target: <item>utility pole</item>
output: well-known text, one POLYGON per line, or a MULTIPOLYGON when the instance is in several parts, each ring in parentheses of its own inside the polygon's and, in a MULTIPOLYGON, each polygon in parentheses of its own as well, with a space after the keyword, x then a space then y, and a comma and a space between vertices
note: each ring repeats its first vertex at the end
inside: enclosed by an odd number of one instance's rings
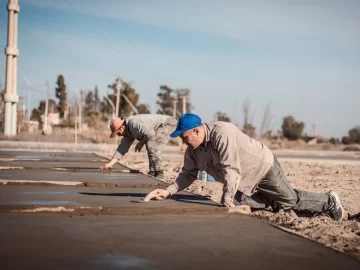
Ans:
POLYGON ((116 117, 119 117, 120 105, 121 84, 122 82, 121 77, 118 77, 116 80, 116 93, 117 91, 116 98, 116 117))
POLYGON ((82 117, 82 104, 83 96, 83 92, 81 89, 80 93, 80 97, 79 110, 79 116, 78 123, 79 121, 79 126, 78 130, 80 134, 81 131, 82 117))
POLYGON ((43 130, 46 131, 48 127, 48 107, 49 91, 49 85, 48 81, 46 81, 47 91, 46 99, 45 104, 45 110, 44 121, 44 125, 43 130))
POLYGON ((75 121, 74 132, 75 140, 74 138, 74 143, 77 144, 77 118, 79 118, 75 116, 75 121))
POLYGON ((31 99, 31 90, 32 90, 30 82, 23 72, 18 68, 18 70, 21 76, 22 76, 26 83, 28 87, 28 113, 27 118, 29 122, 30 120, 30 115, 31 99))
POLYGON ((6 57, 6 82, 4 98, 5 106, 4 133, 5 136, 12 136, 16 135, 17 113, 17 105, 19 98, 17 94, 17 58, 19 54, 19 51, 17 47, 18 37, 18 15, 20 8, 18 4, 18 0, 9 0, 7 8, 8 8, 8 38, 7 47, 5 51, 6 57))
MULTIPOLYGON (((79 114, 78 118, 79 124, 79 132, 81 131, 82 119, 82 103, 83 97, 82 99, 83 93, 83 91, 81 90, 79 91, 77 87, 75 87, 69 79, 68 80, 70 84, 75 90, 79 96, 80 102, 80 104, 78 104, 79 110, 78 114, 79 114)), ((69 124, 70 122, 70 108, 69 110, 69 124)), ((76 120, 77 116, 76 118, 75 116, 75 122, 76 120)))
POLYGON ((134 105, 128 98, 127 96, 123 94, 124 95, 121 95, 129 105, 135 113, 135 114, 139 114, 138 110, 137 109, 134 105))
POLYGON ((177 106, 177 102, 179 101, 176 100, 171 101, 173 102, 173 117, 176 118, 177 106))
POLYGON ((186 96, 184 96, 186 95, 182 96, 183 105, 182 103, 183 107, 183 114, 186 114, 186 96))

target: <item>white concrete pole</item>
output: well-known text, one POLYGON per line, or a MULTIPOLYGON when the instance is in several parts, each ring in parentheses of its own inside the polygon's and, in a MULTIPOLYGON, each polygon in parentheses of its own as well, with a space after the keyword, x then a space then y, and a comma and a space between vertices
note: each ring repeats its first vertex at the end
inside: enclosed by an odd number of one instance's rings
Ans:
POLYGON ((176 118, 177 107, 177 103, 178 101, 177 100, 173 100, 173 117, 176 118))
POLYGON ((74 132, 75 139, 74 143, 77 144, 77 118, 75 115, 75 119, 74 132))
MULTIPOLYGON (((79 106, 79 110, 78 115, 79 113, 79 120, 78 118, 79 124, 79 132, 81 131, 82 119, 82 99, 83 91, 81 90, 79 91, 77 87, 75 87, 73 83, 68 79, 67 79, 70 84, 75 90, 79 96, 80 102, 79 106)), ((70 113, 69 114, 70 116, 70 113)))
POLYGON ((185 95, 182 97, 183 101, 183 105, 182 103, 183 107, 183 114, 186 114, 186 97, 185 95))
MULTIPOLYGON (((11 129, 11 135, 14 136, 17 134, 17 102, 13 102, 12 105, 11 129)), ((13 95, 17 95, 17 55, 13 55, 13 66, 12 76, 13 84, 12 82, 13 95)), ((14 40, 13 47, 17 49, 18 37, 18 13, 14 11, 14 33, 13 38, 14 40)), ((17 4, 17 0, 15 0, 16 5, 17 4)))
POLYGON ((82 118, 82 103, 83 91, 80 91, 80 95, 79 110, 79 117, 78 121, 79 125, 78 129, 79 133, 81 132, 82 118))
POLYGON ((30 82, 23 72, 19 69, 18 70, 20 74, 24 79, 25 80, 28 87, 28 111, 27 120, 30 121, 30 116, 31 100, 31 84, 30 82))
POLYGON ((121 84, 121 79, 119 76, 116 80, 116 88, 117 92, 116 97, 116 117, 119 117, 120 105, 120 100, 121 84))
POLYGON ((47 94, 45 104, 45 110, 44 121, 44 125, 43 130, 47 130, 48 124, 48 106, 49 90, 49 84, 47 80, 46 82, 47 90, 47 94))
POLYGON ((20 10, 17 0, 9 0, 8 9, 8 40, 7 47, 5 51, 6 57, 6 85, 4 99, 5 103, 4 134, 6 136, 11 136, 16 135, 16 125, 17 103, 18 102, 16 78, 17 73, 16 72, 17 65, 16 58, 18 56, 19 52, 17 48, 17 25, 18 15, 17 15, 20 10))

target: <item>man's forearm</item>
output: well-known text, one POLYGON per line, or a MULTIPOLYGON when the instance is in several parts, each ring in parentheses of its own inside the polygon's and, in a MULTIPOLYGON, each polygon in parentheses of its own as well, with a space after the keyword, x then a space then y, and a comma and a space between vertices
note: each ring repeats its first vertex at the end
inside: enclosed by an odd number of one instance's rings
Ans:
POLYGON ((239 174, 236 170, 228 169, 226 171, 225 177, 225 181, 223 189, 223 194, 222 198, 223 202, 229 201, 233 201, 241 179, 241 174, 239 174))
POLYGON ((113 157, 109 163, 108 162, 109 167, 111 167, 116 163, 117 163, 119 159, 117 157, 113 157))
POLYGON ((196 179, 196 176, 195 178, 183 175, 183 173, 180 173, 175 182, 174 182, 166 188, 169 191, 170 195, 174 195, 173 194, 183 190, 190 186, 196 179))

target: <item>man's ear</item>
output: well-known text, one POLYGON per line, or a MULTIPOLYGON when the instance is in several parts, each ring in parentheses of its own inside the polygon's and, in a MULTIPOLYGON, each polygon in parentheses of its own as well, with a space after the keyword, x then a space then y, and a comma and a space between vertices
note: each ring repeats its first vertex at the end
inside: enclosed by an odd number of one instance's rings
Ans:
POLYGON ((200 132, 199 128, 194 128, 193 130, 197 136, 198 134, 199 136, 199 130, 200 132))

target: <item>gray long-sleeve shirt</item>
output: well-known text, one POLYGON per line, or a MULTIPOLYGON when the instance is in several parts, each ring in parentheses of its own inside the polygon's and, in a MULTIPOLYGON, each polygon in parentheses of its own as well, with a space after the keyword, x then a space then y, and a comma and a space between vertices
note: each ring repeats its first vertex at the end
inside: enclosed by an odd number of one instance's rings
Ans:
POLYGON ((134 140, 142 141, 141 140, 149 141, 155 139, 156 133, 156 129, 162 124, 176 124, 177 120, 172 117, 167 115, 151 114, 140 114, 138 115, 130 116, 126 121, 126 128, 128 135, 123 137, 115 153, 114 152, 114 157, 119 159, 121 156, 126 154, 130 148, 134 140))
POLYGON ((181 172, 174 183, 167 188, 171 195, 186 188, 194 182, 197 178, 198 171, 203 170, 214 177, 215 180, 224 183, 223 194, 222 201, 233 201, 237 189, 248 195, 251 195, 260 181, 271 168, 274 161, 274 157, 271 151, 262 143, 246 135, 236 126, 230 123, 216 121, 218 122, 208 123, 203 125, 205 130, 205 143, 194 150, 189 148, 186 151, 184 159, 184 165, 181 172))

